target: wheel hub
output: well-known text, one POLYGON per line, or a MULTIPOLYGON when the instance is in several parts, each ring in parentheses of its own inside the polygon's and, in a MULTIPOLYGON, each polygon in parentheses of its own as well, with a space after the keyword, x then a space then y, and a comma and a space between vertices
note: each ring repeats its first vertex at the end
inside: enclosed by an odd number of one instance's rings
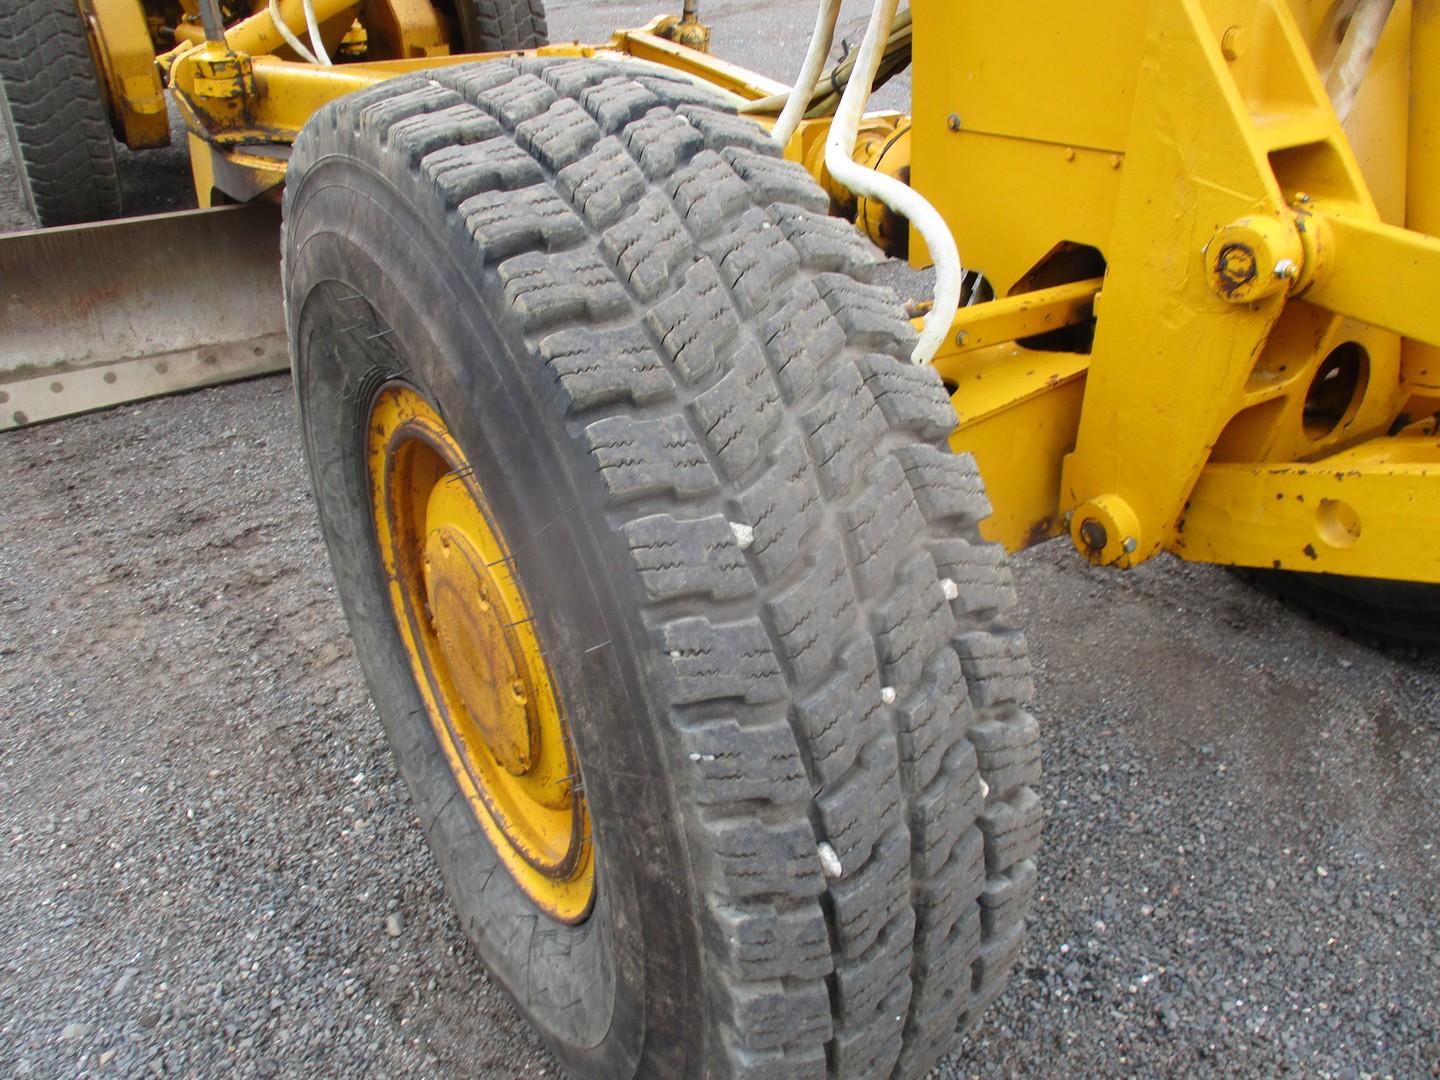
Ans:
POLYGON ((428 615, 465 712, 473 722, 487 751, 513 776, 527 774, 538 754, 538 733, 531 721, 531 701, 534 695, 519 639, 493 600, 497 592, 496 583, 462 532, 446 525, 428 534, 423 559, 428 615))
POLYGON ((587 914, 594 894, 594 862, 589 821, 566 723, 512 556, 475 475, 437 411, 410 386, 392 382, 381 389, 372 405, 368 452, 376 537, 391 589, 396 624, 426 710, 458 784, 505 868, 539 908, 560 921, 577 922, 587 914))

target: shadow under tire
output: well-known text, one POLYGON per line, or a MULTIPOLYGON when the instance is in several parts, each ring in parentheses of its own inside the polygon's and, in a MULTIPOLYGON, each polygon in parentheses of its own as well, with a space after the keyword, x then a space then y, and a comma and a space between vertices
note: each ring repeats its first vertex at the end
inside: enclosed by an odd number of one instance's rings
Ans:
POLYGON ((1284 601, 1334 625, 1355 638, 1390 645, 1430 649, 1440 646, 1440 586, 1436 584, 1291 571, 1258 569, 1243 572, 1248 580, 1284 601))
POLYGON ((1007 620, 1016 600, 1001 553, 976 528, 990 510, 973 460, 946 449, 956 417, 935 371, 907 363, 915 335, 892 292, 867 281, 878 258, 800 167, 783 161, 762 131, 689 83, 597 60, 498 60, 399 78, 332 103, 314 116, 296 143, 285 199, 284 282, 305 449, 337 585, 369 686, 463 925, 489 969, 560 1060, 578 1076, 886 1077, 923 1075, 1002 988, 1021 946, 1040 833, 1038 725, 1024 707, 1033 690, 1023 637, 1007 620), (455 436, 508 544, 572 739, 595 843, 594 907, 569 924, 547 917, 505 871, 443 753, 401 641, 373 522, 366 451, 376 393, 400 382, 426 397, 455 436))
POLYGON ((80 12, 73 0, 5 4, 0 10, 0 118, 15 152, 24 202, 39 226, 46 227, 109 219, 120 216, 122 210, 114 144, 106 106, 80 12))

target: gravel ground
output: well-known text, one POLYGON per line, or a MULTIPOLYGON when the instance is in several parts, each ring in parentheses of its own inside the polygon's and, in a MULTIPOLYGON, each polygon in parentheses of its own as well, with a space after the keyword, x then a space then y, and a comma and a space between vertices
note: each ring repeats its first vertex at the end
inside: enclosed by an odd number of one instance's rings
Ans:
MULTIPOLYGON (((0 1075, 281 1075, 556 1076, 558 1069, 481 969, 450 910, 368 701, 336 601, 305 484, 288 381, 280 376, 0 435, 0 703, 0 1075)), ((1024 553, 1014 563, 1038 676, 1049 812, 1032 938, 1010 988, 939 1075, 1440 1075, 1440 850, 1440 658, 1379 653, 1310 623, 1217 569, 1161 559, 1129 574, 1093 571, 1060 543, 1024 553)), ((806 39, 810 4, 709 4, 718 51, 782 77, 806 39)), ((592 37, 650 14, 650 6, 568 3, 551 4, 556 36, 592 37)), ((163 153, 126 161, 127 185, 160 209, 182 202, 181 158, 163 153)), ((0 146, 0 222, 18 225, 10 162, 0 146)))

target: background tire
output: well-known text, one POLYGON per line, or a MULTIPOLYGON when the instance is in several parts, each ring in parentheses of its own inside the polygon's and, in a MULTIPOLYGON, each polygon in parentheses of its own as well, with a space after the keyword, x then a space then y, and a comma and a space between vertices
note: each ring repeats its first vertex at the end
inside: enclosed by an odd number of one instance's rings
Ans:
POLYGON ((956 418, 935 372, 907 363, 914 335, 892 292, 866 283, 877 255, 848 224, 824 216, 829 200, 799 166, 781 161, 764 133, 688 83, 588 60, 501 60, 396 79, 322 108, 298 138, 287 184, 284 279, 305 444, 323 529, 360 659, 457 909, 482 958, 560 1059, 578 1076, 920 1076, 1000 990, 1020 948, 1040 831, 1038 726, 1022 705, 1033 692, 1023 638, 1004 621, 1015 597, 999 549, 980 541, 976 525, 990 511, 972 459, 945 449, 956 418), (379 386, 399 377, 427 393, 460 443, 509 541, 570 727, 594 829, 598 891, 591 916, 575 927, 548 921, 503 873, 441 755, 399 643, 371 524, 364 452, 369 404, 379 386))
POLYGON ((1440 585, 1280 570, 1251 570, 1243 573, 1254 584, 1318 618, 1331 623, 1357 639, 1386 644, 1431 649, 1440 646, 1440 585))
POLYGON ((549 43, 544 0, 453 0, 465 52, 487 52, 532 49, 549 43))
POLYGON ((107 109, 80 12, 72 0, 33 0, 0 6, 0 114, 16 156, 23 198, 38 226, 46 227, 114 218, 122 214, 114 144, 107 109))

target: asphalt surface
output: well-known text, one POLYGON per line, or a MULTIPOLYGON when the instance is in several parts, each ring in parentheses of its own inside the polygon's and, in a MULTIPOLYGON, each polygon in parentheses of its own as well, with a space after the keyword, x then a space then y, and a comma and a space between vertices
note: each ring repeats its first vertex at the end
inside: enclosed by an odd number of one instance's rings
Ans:
MULTIPOLYGON (((559 1070, 483 972, 449 907, 367 698, 330 581, 301 459, 288 380, 278 376, 0 436, 0 1075, 553 1077, 559 1070)), ((1205 1075, 1440 1076, 1440 658, 1380 652, 1307 621, 1219 569, 1160 559, 1128 574, 1092 570, 1060 542, 1025 553, 1013 562, 1038 677, 1048 807, 1040 886, 1030 939, 1010 988, 938 1072, 944 1076, 1205 1075)), ((797 63, 812 17, 809 3, 708 4, 717 51, 779 77, 797 63)), ((127 189, 161 209, 184 203, 184 160, 165 152, 126 159, 127 189)), ((552 3, 555 37, 593 37, 651 14, 649 6, 552 3)), ((0 223, 19 225, 11 161, 0 146, 0 223)))

